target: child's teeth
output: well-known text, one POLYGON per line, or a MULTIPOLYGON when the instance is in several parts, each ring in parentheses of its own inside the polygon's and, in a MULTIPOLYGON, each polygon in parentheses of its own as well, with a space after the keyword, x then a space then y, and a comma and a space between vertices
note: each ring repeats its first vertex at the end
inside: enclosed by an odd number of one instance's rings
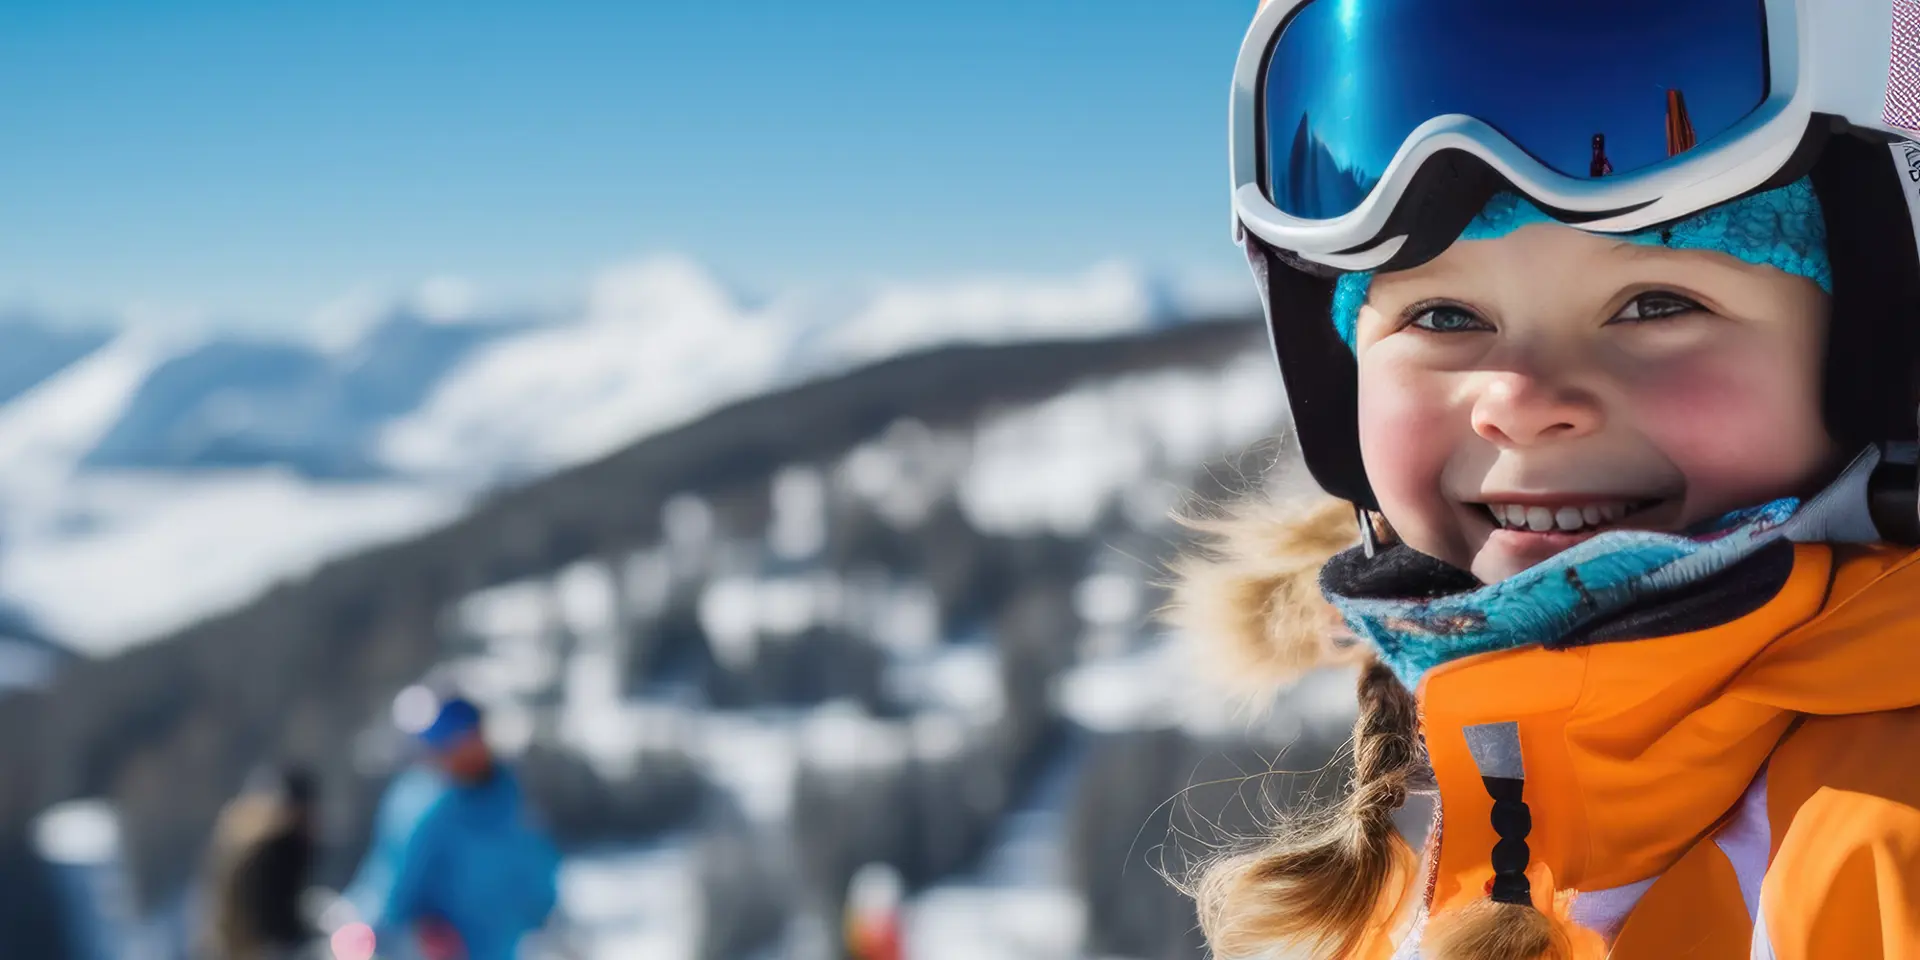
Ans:
POLYGON ((1549 507, 1512 504, 1488 504, 1487 508, 1497 523, 1509 529, 1542 532, 1556 531, 1573 532, 1585 529, 1602 527, 1619 521, 1633 510, 1624 501, 1577 506, 1549 507))

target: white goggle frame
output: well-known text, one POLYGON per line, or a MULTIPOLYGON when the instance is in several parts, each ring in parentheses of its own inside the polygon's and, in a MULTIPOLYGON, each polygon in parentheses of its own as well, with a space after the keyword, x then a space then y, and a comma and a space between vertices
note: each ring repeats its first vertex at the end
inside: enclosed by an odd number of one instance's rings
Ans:
POLYGON ((1262 135, 1257 88, 1277 33, 1297 9, 1319 0, 1272 0, 1261 7, 1241 47, 1231 94, 1230 143, 1235 228, 1307 260, 1342 270, 1369 270, 1388 262, 1409 238, 1384 235, 1389 218, 1415 174, 1430 157, 1443 150, 1462 150, 1480 159, 1540 205, 1574 213, 1629 212, 1579 223, 1581 229, 1605 233, 1629 232, 1678 219, 1739 196, 1765 183, 1789 162, 1815 114, 1837 115, 1856 127, 1889 136, 1902 168, 1920 171, 1920 154, 1904 156, 1905 142, 1920 138, 1920 3, 1915 0, 1765 0, 1770 77, 1770 95, 1751 115, 1677 158, 1622 175, 1596 179, 1570 177, 1550 169, 1484 122, 1459 113, 1434 117, 1410 133, 1367 198, 1354 211, 1330 220, 1303 220, 1280 211, 1263 192, 1257 140, 1262 135))

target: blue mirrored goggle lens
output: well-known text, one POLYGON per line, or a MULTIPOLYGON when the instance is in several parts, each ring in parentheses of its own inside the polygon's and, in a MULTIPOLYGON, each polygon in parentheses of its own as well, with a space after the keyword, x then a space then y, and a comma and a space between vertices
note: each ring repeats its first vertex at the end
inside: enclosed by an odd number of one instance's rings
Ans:
POLYGON ((1317 0, 1295 12, 1274 43, 1261 92, 1265 190, 1280 211, 1305 219, 1332 219, 1350 212, 1365 198, 1411 131, 1434 117, 1459 113, 1482 120, 1557 173, 1587 179, 1643 169, 1726 131, 1767 99, 1768 79, 1764 0, 1614 0, 1595 4, 1553 0, 1317 0))

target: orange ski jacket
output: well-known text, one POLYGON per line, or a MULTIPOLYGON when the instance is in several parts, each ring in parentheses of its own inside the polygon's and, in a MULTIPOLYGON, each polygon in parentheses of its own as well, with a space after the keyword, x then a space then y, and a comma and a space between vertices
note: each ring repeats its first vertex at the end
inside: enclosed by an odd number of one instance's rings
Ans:
MULTIPOLYGON (((1470 725, 1517 722, 1533 826, 1529 837, 1536 903, 1558 890, 1560 907, 1585 929, 1582 957, 1920 960, 1920 553, 1882 546, 1798 544, 1783 586, 1759 607, 1718 625, 1673 635, 1552 650, 1536 647, 1473 656, 1430 670, 1418 686, 1423 728, 1440 791, 1440 828, 1429 848, 1430 912, 1438 913, 1486 896, 1492 876, 1492 804, 1462 733, 1470 725)), ((1416 938, 1382 936, 1367 951, 1376 958, 1418 957, 1416 938)))

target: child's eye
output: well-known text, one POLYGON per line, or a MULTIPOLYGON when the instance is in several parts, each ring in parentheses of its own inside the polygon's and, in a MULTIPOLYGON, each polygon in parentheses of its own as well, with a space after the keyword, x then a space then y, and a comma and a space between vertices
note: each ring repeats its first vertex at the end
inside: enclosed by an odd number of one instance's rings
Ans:
POLYGON ((1435 333, 1456 333, 1484 331, 1494 329, 1491 325, 1467 309, 1451 305, 1434 305, 1417 309, 1409 326, 1435 333))
POLYGON ((1701 305, 1690 299, 1677 294, 1661 291, 1654 291, 1639 295, 1629 302, 1609 322, 1629 323, 1665 319, 1704 309, 1701 305))

